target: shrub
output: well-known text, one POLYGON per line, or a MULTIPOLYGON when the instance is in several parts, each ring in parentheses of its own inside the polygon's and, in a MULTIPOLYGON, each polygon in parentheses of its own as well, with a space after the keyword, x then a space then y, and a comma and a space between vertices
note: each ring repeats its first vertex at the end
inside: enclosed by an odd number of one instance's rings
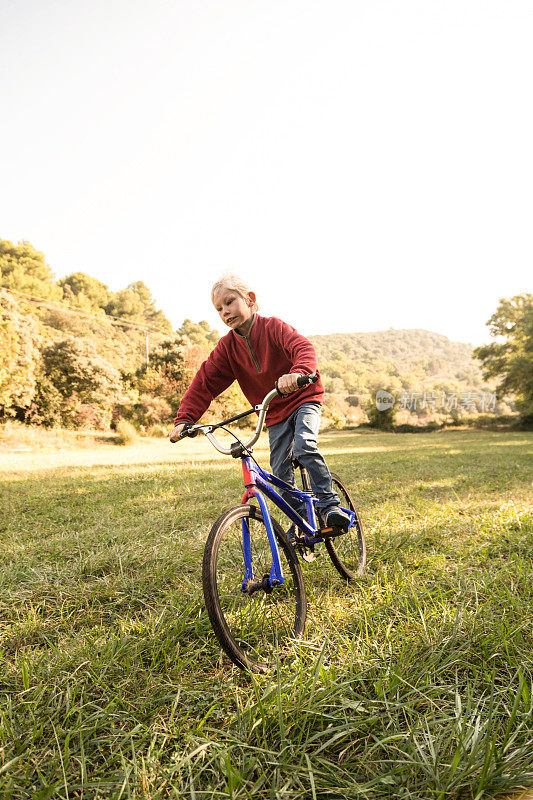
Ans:
POLYGON ((146 394, 142 394, 139 398, 139 402, 135 406, 135 417, 140 424, 149 425, 160 425, 170 423, 173 417, 172 409, 167 401, 161 397, 152 397, 146 394))
MULTIPOLYGON (((378 401, 376 396, 378 392, 384 390, 373 390, 371 398, 365 409, 367 414, 370 426, 379 430, 385 431, 389 431, 393 430, 396 419, 396 415, 398 410, 398 404, 396 399, 393 404, 387 407, 383 411, 378 405, 378 401)), ((388 388, 386 394, 394 396, 388 388)))
POLYGON ((327 404, 323 407, 322 425, 325 428, 341 429, 345 427, 346 419, 339 409, 333 405, 327 404))
POLYGON ((173 419, 173 415, 171 407, 163 397, 151 397, 143 393, 136 402, 116 404, 113 410, 111 422, 111 427, 116 429, 120 420, 125 420, 135 425, 137 429, 149 428, 156 426, 171 426, 173 419))
POLYGON ((125 420, 122 420, 117 424, 116 429, 118 443, 122 445, 129 445, 134 444, 137 440, 138 435, 134 426, 125 420))
POLYGON ((149 427, 146 432, 146 436, 157 438, 162 438, 167 436, 167 430, 161 425, 156 424, 149 427))
POLYGON ((418 433, 431 432, 442 429, 445 426, 433 420, 424 425, 414 425, 407 423, 405 423, 394 426, 393 430, 397 433, 418 433))

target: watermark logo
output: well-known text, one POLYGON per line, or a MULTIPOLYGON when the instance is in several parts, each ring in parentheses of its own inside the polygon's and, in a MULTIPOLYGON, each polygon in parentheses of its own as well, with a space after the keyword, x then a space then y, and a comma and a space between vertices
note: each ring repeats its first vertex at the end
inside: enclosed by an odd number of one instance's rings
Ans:
POLYGON ((376 406, 379 411, 385 411, 394 406, 396 401, 395 396, 383 389, 380 389, 376 392, 375 401, 376 406))
POLYGON ((398 409, 412 411, 425 410, 434 411, 438 409, 449 412, 455 410, 461 410, 476 413, 495 412, 497 400, 495 393, 483 392, 436 392, 420 391, 402 392, 398 399, 386 390, 380 389, 376 392, 375 403, 378 410, 383 411, 393 407, 398 400, 398 409))

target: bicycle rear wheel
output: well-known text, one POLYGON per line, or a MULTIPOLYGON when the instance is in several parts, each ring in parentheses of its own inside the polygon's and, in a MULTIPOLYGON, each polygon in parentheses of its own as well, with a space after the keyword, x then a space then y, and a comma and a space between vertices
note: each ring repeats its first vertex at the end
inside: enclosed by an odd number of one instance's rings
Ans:
POLYGON ((273 520, 285 582, 279 587, 270 587, 267 580, 272 564, 272 556, 266 529, 260 509, 249 505, 239 505, 224 512, 214 524, 207 541, 204 553, 202 574, 205 603, 213 630, 223 650, 238 667, 256 672, 264 672, 289 655, 292 645, 304 631, 307 607, 304 582, 300 564, 279 523, 273 520), (263 587, 247 592, 242 588, 245 571, 242 525, 243 521, 249 525, 253 568, 253 581, 255 585, 263 579, 263 587))
POLYGON ((338 537, 325 539, 325 547, 334 566, 344 579, 350 581, 363 573, 366 562, 366 542, 362 522, 347 488, 338 475, 331 473, 333 486, 341 501, 341 505, 355 513, 355 522, 348 532, 338 537))

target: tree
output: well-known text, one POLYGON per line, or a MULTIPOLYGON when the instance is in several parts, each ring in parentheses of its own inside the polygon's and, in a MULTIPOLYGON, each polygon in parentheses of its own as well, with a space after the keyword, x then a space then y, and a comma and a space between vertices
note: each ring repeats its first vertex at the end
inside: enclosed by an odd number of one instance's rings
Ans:
POLYGON ((41 389, 42 399, 58 410, 62 424, 78 426, 87 422, 95 423, 100 427, 107 427, 111 418, 112 406, 121 399, 122 387, 119 373, 109 363, 99 356, 91 343, 68 337, 47 347, 42 351, 43 367, 43 379, 41 389))
POLYGON ((16 245, 9 241, 0 239, 0 284, 9 289, 34 295, 43 298, 54 300, 62 300, 62 290, 56 283, 51 269, 45 262, 44 254, 36 250, 29 242, 23 241, 16 245))
MULTIPOLYGON (((184 370, 184 354, 186 347, 178 336, 171 339, 166 339, 160 342, 153 350, 151 354, 150 361, 151 367, 165 371, 174 376, 177 380, 181 377, 184 370)), ((146 367, 144 365, 139 371, 139 375, 146 371, 146 367)))
POLYGON ((29 408, 35 394, 37 373, 40 363, 40 354, 38 346, 40 342, 39 326, 31 316, 22 312, 20 305, 13 296, 0 290, 0 411, 5 416, 13 416, 29 408))
POLYGON ((82 272, 75 272, 59 281, 59 284, 63 290, 65 302, 71 305, 76 305, 85 310, 92 311, 105 311, 106 306, 113 300, 113 294, 106 285, 94 278, 82 272))
MULTIPOLYGON (((195 323, 186 318, 174 337, 162 341, 155 347, 151 355, 151 366, 162 370, 173 377, 177 381, 189 383, 202 362, 206 359, 219 339, 218 331, 210 328, 206 321, 195 323)), ((140 370, 140 375, 145 370, 140 370)))
POLYGON ((487 323, 490 327, 491 336, 503 337, 504 341, 496 342, 476 348, 473 355, 481 361, 485 379, 497 377, 502 378, 497 388, 497 396, 501 397, 511 392, 517 396, 517 406, 523 424, 533 425, 533 294, 521 294, 508 299, 501 299, 498 307, 487 323))
POLYGON ((185 319, 182 325, 177 331, 177 336, 181 343, 187 345, 195 345, 208 348, 210 351, 214 347, 220 338, 217 330, 211 329, 209 325, 205 320, 195 323, 189 319, 185 319))
POLYGON ((161 311, 156 310, 155 302, 148 287, 141 281, 129 284, 127 288, 116 293, 106 307, 107 313, 125 319, 159 329, 166 333, 171 333, 172 327, 169 321, 161 311))
POLYGON ((90 401, 112 399, 120 392, 120 377, 118 372, 102 358, 98 356, 92 344, 80 341, 73 336, 46 347, 43 351, 43 363, 47 375, 53 378, 54 385, 64 397, 68 397, 74 392, 90 401))

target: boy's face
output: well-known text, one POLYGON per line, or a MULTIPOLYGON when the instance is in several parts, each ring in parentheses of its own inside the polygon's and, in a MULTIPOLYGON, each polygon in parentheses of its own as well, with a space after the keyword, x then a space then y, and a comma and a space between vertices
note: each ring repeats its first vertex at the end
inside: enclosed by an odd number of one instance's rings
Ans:
POLYGON ((226 325, 235 330, 239 329, 249 320, 253 313, 252 307, 256 299, 254 293, 250 292, 246 300, 234 290, 226 288, 221 288, 216 293, 214 297, 214 305, 222 320, 226 325))

